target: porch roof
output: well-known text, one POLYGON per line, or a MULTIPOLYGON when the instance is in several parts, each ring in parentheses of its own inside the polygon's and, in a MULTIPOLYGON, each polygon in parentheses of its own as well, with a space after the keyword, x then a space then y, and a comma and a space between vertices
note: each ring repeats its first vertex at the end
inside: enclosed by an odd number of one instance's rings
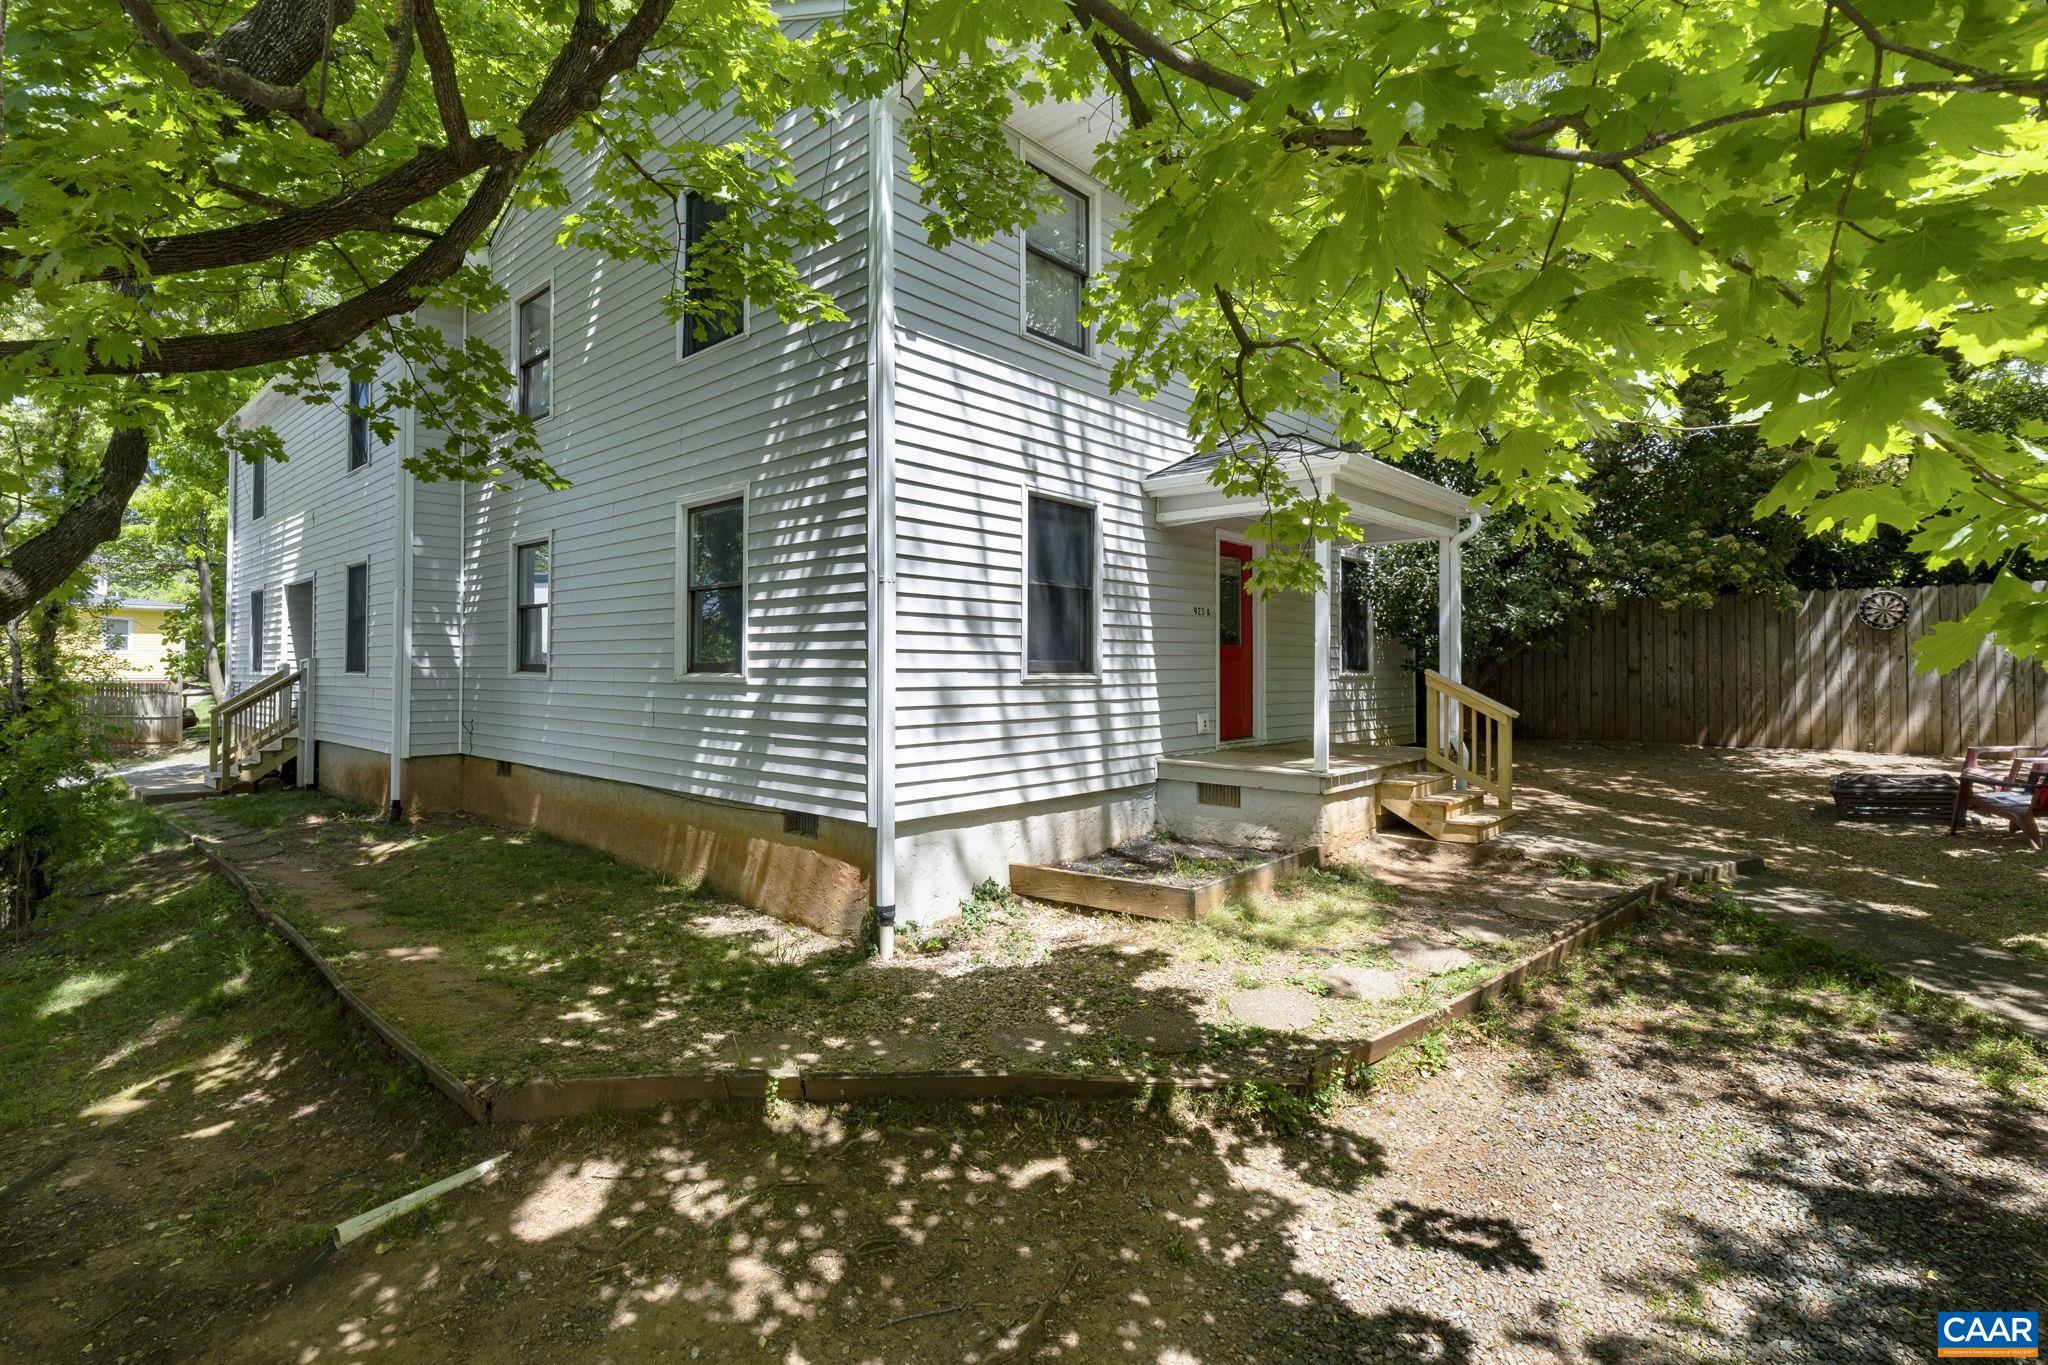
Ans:
MULTIPOLYGON (((1288 484, 1305 495, 1334 492, 1350 505, 1352 521, 1364 531, 1366 544, 1438 539, 1454 534, 1471 510, 1467 496, 1367 455, 1300 436, 1283 436, 1266 440, 1266 447, 1279 455, 1289 472, 1288 484)), ((1156 521, 1162 526, 1229 525, 1253 521, 1264 512, 1258 496, 1230 496, 1209 481, 1224 454, 1240 447, 1227 445, 1215 451, 1191 456, 1153 472, 1145 478, 1146 491, 1154 501, 1156 521)))

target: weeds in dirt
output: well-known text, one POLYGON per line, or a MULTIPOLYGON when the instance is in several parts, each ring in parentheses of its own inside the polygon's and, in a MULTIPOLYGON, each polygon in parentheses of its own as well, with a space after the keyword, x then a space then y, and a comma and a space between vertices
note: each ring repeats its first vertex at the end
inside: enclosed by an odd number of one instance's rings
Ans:
POLYGON ((286 790, 274 792, 242 794, 220 798, 210 803, 208 809, 235 824, 252 829, 272 829, 284 824, 322 816, 344 815, 367 817, 369 808, 314 790, 286 790))

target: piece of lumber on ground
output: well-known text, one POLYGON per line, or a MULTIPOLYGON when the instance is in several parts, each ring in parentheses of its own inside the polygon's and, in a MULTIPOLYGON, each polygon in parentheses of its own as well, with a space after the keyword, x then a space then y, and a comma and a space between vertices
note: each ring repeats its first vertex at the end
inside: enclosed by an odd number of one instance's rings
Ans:
POLYGON ((443 1194, 481 1178, 495 1169, 510 1153, 500 1153, 453 1175, 393 1200, 337 1225, 334 1236, 336 1246, 345 1245, 397 1217, 430 1202, 443 1194))

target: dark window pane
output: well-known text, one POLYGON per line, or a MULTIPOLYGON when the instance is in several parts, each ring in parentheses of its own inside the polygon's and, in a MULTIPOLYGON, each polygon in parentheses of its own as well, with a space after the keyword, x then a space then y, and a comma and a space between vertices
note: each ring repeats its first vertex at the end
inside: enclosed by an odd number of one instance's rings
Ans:
POLYGON ((250 515, 253 520, 265 516, 266 504, 266 475, 267 467, 264 462, 258 461, 250 466, 251 471, 250 500, 250 515))
POLYGON ((367 565, 350 565, 347 571, 346 608, 345 671, 351 673, 367 673, 367 625, 368 603, 367 565))
POLYGON ((1030 592, 1029 603, 1031 638, 1027 669, 1033 673, 1086 673, 1092 670, 1092 594, 1088 589, 1033 582, 1030 592))
POLYGON ((689 581, 691 586, 738 584, 743 577, 743 503, 738 499, 694 510, 690 513, 690 554, 689 581))
POLYGON ((551 409, 551 340, 552 322, 551 291, 545 289, 519 306, 519 406, 522 414, 534 418, 546 416, 551 409))
POLYGON ((740 665, 740 639, 742 620, 742 592, 736 587, 693 589, 690 594, 690 659, 688 672, 738 672, 740 665))
POLYGON ((551 590, 551 547, 547 541, 519 545, 516 549, 516 654, 516 668, 520 671, 544 672, 548 669, 551 590))
POLYGON ((370 457, 370 433, 367 409, 371 401, 371 387, 368 381, 351 380, 349 385, 348 442, 348 468, 352 470, 368 465, 370 457))
POLYGON ((264 666, 264 594, 261 590, 250 593, 249 626, 249 660, 251 671, 260 673, 264 666))
POLYGON ((1219 592, 1218 599, 1219 643, 1224 646, 1239 646, 1242 642, 1243 565, 1235 556, 1219 556, 1219 592))
POLYGON ((1370 609, 1367 594, 1369 567, 1365 561, 1347 558, 1341 561, 1339 607, 1342 638, 1342 666, 1345 671, 1368 672, 1372 669, 1370 641, 1370 609))
POLYGON ((1095 545, 1093 509, 1032 495, 1028 512, 1027 672, 1035 673, 1081 673, 1093 670, 1095 545))
MULTIPOLYGON (((711 296, 700 283, 686 281, 682 347, 683 355, 693 354, 738 334, 740 322, 739 301, 711 296)), ((696 249, 715 224, 724 221, 729 213, 726 205, 692 192, 686 196, 685 269, 696 266, 696 249)))

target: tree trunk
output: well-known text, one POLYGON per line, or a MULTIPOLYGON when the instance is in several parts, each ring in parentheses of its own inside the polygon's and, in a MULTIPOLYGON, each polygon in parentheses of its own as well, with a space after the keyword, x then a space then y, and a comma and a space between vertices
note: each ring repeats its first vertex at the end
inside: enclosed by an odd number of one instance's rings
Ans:
POLYGON ((122 428, 111 435, 98 472, 97 487, 12 551, 0 568, 0 621, 13 622, 67 581, 85 562, 99 545, 119 536, 124 511, 148 469, 149 435, 139 428, 122 428))
POLYGON ((196 560, 198 603, 207 684, 216 707, 225 703, 227 695, 221 652, 218 643, 212 567, 209 557, 203 554, 196 560))
POLYGON ((222 32, 213 49, 220 58, 269 85, 295 86, 312 71, 329 49, 330 20, 336 28, 348 21, 356 10, 355 0, 260 0, 222 32))

